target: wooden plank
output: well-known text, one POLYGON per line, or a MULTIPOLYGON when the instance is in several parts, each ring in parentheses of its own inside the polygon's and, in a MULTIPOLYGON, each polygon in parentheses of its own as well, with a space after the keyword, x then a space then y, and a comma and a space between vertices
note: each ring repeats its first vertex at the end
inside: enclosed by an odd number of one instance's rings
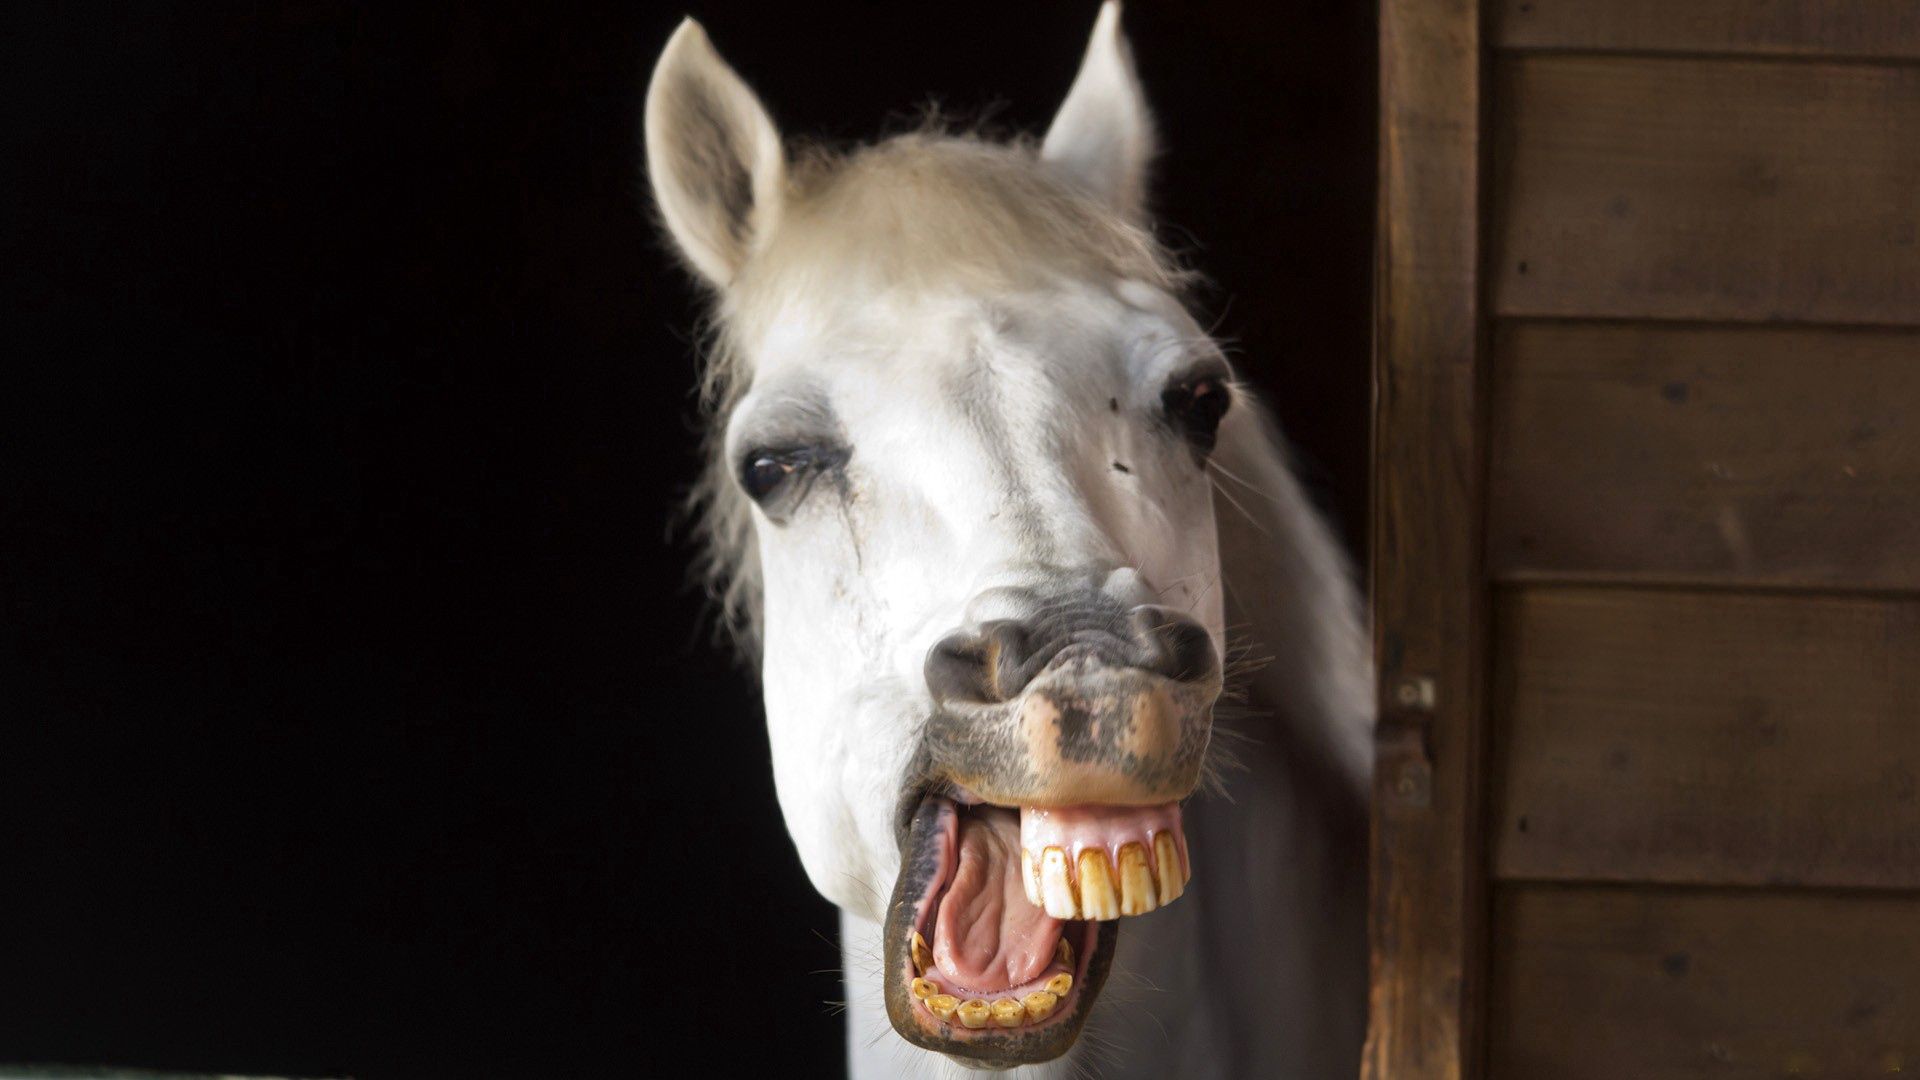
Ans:
POLYGON ((1497 314, 1747 321, 1795 321, 1920 325, 1920 67, 1526 54, 1501 63, 1495 92, 1501 119, 1495 205, 1501 208, 1493 269, 1493 303, 1497 314))
POLYGON ((1498 889, 1492 980, 1490 1075, 1498 1080, 1771 1080, 1782 1077, 1835 1078, 1904 1075, 1920 1067, 1920 901, 1910 897, 1535 886, 1509 886, 1498 889))
POLYGON ((1562 323, 1503 324, 1495 337, 1488 537, 1490 570, 1506 580, 1567 577, 1920 590, 1920 332, 1562 323))
POLYGON ((1494 37, 1499 47, 1511 49, 1554 49, 1847 58, 1920 59, 1920 4, 1907 0, 1685 0, 1499 0, 1494 6, 1494 37))
POLYGON ((1484 587, 1481 532, 1484 448, 1481 414, 1481 16, 1478 0, 1383 0, 1381 7, 1381 166, 1376 321, 1372 574, 1376 655, 1382 691, 1372 838, 1370 1021, 1362 1075, 1377 1080, 1457 1080, 1478 1075, 1484 918, 1482 816, 1484 587))
POLYGON ((1543 587, 1501 591, 1494 639, 1499 747, 1495 873, 1507 878, 1920 889, 1920 600, 1543 587))

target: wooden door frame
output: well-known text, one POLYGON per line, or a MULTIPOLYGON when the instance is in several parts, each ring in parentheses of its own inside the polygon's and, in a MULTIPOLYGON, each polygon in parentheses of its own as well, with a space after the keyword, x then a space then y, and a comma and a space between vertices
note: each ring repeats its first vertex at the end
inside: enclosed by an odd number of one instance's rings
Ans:
POLYGON ((1479 1075, 1486 905, 1482 775, 1486 721, 1485 659, 1488 598, 1482 543, 1485 472, 1483 275, 1481 259, 1486 75, 1480 0, 1380 0, 1380 164, 1376 278, 1371 583, 1379 716, 1372 833, 1370 1024, 1362 1075, 1372 1080, 1458 1080, 1479 1075))

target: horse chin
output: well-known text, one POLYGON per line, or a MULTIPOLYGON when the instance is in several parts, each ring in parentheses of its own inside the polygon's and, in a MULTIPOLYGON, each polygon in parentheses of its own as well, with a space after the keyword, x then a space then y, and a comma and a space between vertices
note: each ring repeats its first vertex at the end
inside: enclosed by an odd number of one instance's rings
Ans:
POLYGON ((1019 854, 1005 848, 1009 820, 1018 821, 1014 808, 960 803, 937 794, 919 800, 905 831, 900 872, 884 921, 884 999, 891 1024, 905 1040, 972 1068, 999 1069, 1052 1060, 1067 1052, 1076 1040, 1108 975, 1119 928, 1114 920, 1054 919, 1019 895, 1006 896, 1006 875, 1021 875, 1019 854), (974 919, 980 926, 940 925, 943 913, 952 924, 974 919))

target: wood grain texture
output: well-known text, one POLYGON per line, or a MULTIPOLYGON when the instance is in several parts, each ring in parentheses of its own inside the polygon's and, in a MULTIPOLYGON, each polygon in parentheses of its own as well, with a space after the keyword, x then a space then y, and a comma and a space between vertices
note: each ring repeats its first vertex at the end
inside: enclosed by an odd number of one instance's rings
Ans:
POLYGON ((1920 889, 1920 600, 1540 587, 1501 591, 1495 623, 1497 731, 1495 873, 1506 878, 1920 889))
POLYGON ((1494 340, 1488 549, 1491 572, 1504 579, 1578 578, 1790 585, 1871 589, 1920 589, 1920 332, 1526 322, 1502 325, 1494 340))
POLYGON ((1897 325, 1920 325, 1920 67, 1525 54, 1500 62, 1495 90, 1500 125, 1495 173, 1497 223, 1491 279, 1496 314, 1746 321, 1797 321, 1897 325))
POLYGON ((1372 841, 1370 1024, 1363 1073, 1374 1080, 1450 1080, 1478 1076, 1484 917, 1482 815, 1484 586, 1481 527, 1484 463, 1480 380, 1481 14, 1477 0, 1385 0, 1381 6, 1381 205, 1377 275, 1372 573, 1376 655, 1382 691, 1372 841))
POLYGON ((1511 49, 1560 49, 1853 58, 1920 59, 1920 5, 1906 0, 1635 0, 1498 0, 1492 12, 1496 45, 1511 49))
POLYGON ((1830 895, 1817 893, 1503 886, 1498 890, 1493 945, 1489 1074, 1497 1080, 1757 1080, 1790 1077, 1860 1078, 1909 1074, 1920 1065, 1920 902, 1910 897, 1830 895))

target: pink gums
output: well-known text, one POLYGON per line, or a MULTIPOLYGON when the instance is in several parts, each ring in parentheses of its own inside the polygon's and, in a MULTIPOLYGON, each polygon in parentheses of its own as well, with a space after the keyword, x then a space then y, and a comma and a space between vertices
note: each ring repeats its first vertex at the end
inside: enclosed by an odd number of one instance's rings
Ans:
POLYGON ((1051 846, 1066 850, 1070 865, 1076 863, 1081 850, 1104 849, 1111 864, 1118 865, 1119 848, 1132 841, 1143 844, 1151 861, 1154 837, 1161 833, 1171 833, 1180 854, 1183 873, 1190 873, 1186 841, 1181 826, 1181 810, 1177 802, 1148 807, 1089 805, 1058 808, 1020 808, 1021 847, 1036 854, 1051 846))

